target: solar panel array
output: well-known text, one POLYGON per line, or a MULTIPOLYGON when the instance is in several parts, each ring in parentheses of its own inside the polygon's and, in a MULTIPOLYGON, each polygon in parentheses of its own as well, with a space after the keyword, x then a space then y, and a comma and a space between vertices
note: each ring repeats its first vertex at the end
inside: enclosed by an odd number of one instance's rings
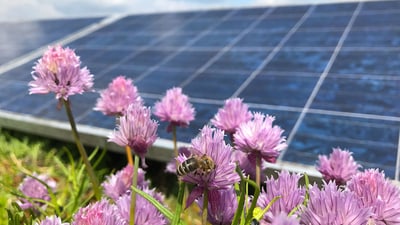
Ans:
MULTIPOLYGON (((354 152, 354 157, 365 167, 380 167, 391 177, 399 176, 396 167, 399 149, 400 100, 400 1, 370 2, 231 9, 126 16, 66 45, 75 49, 83 62, 95 76, 95 90, 104 89, 113 78, 121 74, 133 79, 146 104, 151 106, 165 94, 166 90, 175 86, 181 86, 185 94, 189 95, 196 110, 196 120, 187 128, 178 129, 178 140, 189 142, 204 124, 208 123, 227 98, 240 97, 254 110, 276 116, 276 124, 283 128, 288 139, 289 147, 280 157, 282 161, 313 165, 318 155, 331 153, 332 147, 346 148, 354 152)), ((47 119, 66 121, 65 114, 56 110, 54 95, 27 95, 27 84, 31 79, 30 73, 36 58, 27 63, 0 74, 0 109, 47 119)), ((0 24, 0 29, 7 29, 7 35, 2 36, 0 49, 12 53, 3 54, 0 62, 4 63, 13 58, 99 20, 100 19, 60 20, 26 23, 21 28, 15 24, 0 24), (8 44, 8 40, 14 40, 18 47, 8 44), (32 37, 38 38, 33 42, 26 41, 32 37), (29 32, 28 37, 21 33, 29 32)), ((102 128, 113 129, 115 120, 92 110, 99 93, 89 93, 82 96, 74 96, 71 101, 78 123, 102 128)), ((158 132, 161 138, 170 139, 171 135, 165 131, 166 125, 162 122, 158 132)))

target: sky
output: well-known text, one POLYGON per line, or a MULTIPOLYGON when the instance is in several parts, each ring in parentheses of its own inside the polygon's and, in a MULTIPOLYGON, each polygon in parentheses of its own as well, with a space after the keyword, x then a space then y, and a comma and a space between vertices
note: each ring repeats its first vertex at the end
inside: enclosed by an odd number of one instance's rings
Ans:
POLYGON ((336 2, 348 2, 357 0, 0 0, 0 21, 25 21, 42 19, 57 18, 82 17, 105 16, 117 14, 131 14, 156 12, 177 11, 193 10, 198 9, 221 8, 262 6, 284 5, 305 4, 320 4, 336 2))

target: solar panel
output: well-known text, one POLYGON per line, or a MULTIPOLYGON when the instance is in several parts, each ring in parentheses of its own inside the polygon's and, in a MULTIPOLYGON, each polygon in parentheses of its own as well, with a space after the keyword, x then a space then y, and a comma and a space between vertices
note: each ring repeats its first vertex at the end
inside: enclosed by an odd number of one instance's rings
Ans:
MULTIPOLYGON (((67 44, 74 49, 95 76, 95 89, 104 89, 115 76, 124 75, 133 79, 147 106, 152 106, 168 89, 178 85, 189 95, 196 110, 196 120, 186 129, 178 129, 178 139, 183 142, 190 142, 204 124, 208 123, 227 98, 240 96, 253 110, 276 116, 276 124, 283 128, 288 139, 289 148, 280 156, 280 162, 313 166, 319 154, 328 154, 333 147, 347 148, 354 152, 354 157, 365 167, 378 167, 384 169, 388 177, 399 178, 398 160, 400 117, 400 19, 400 4, 396 1, 348 3, 194 11, 181 13, 163 13, 126 16, 67 44)), ((56 110, 54 96, 27 95, 27 84, 31 79, 30 73, 37 56, 31 57, 30 62, 3 72, 0 76, 0 109, 6 112, 28 115, 49 120, 66 121, 66 116, 56 110)), ((22 24, 0 24, 8 32, 2 39, 0 50, 6 53, 0 60, 2 64, 98 21, 99 19, 59 20, 22 24), (37 30, 54 31, 61 24, 64 28, 49 35, 39 35, 37 30), (33 42, 25 43, 24 32, 29 32, 29 37, 35 37, 33 42), (14 39, 19 45, 8 45, 4 40, 14 39)), ((72 100, 73 107, 78 123, 96 129, 114 129, 115 120, 92 110, 99 93, 89 93, 82 96, 74 96, 72 100)), ((166 132, 166 123, 160 123, 159 136, 164 139, 171 139, 171 135, 166 132)))

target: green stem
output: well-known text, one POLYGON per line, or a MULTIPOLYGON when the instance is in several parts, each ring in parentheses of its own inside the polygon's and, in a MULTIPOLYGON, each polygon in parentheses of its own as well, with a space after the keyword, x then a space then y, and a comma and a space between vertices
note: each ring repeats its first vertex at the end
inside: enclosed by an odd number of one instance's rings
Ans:
POLYGON ((98 181, 93 169, 91 165, 85 150, 83 144, 81 143, 74 118, 72 114, 72 110, 71 109, 69 100, 64 100, 63 98, 62 102, 63 101, 66 111, 70 124, 72 131, 73 136, 80 154, 90 178, 95 194, 96 199, 100 201, 101 195, 101 194, 98 181))
POLYGON ((185 183, 181 181, 179 181, 179 187, 177 203, 175 214, 172 222, 171 225, 178 225, 180 221, 180 216, 183 206, 185 188, 185 183))
POLYGON ((171 125, 172 127, 173 142, 174 156, 177 157, 179 153, 178 154, 177 143, 177 138, 176 131, 176 127, 175 125, 171 125))
MULTIPOLYGON (((132 190, 131 194, 131 198, 130 215, 130 225, 134 225, 135 223, 135 216, 136 198, 136 192, 132 190)), ((138 167, 139 163, 139 156, 135 154, 134 159, 134 168, 132 182, 132 186, 136 188, 137 186, 138 167)))
POLYGON ((258 155, 256 157, 256 183, 259 187, 260 185, 261 169, 261 157, 262 156, 258 155))
POLYGON ((207 221, 208 207, 208 191, 205 187, 204 192, 203 200, 202 213, 202 225, 207 225, 207 221))

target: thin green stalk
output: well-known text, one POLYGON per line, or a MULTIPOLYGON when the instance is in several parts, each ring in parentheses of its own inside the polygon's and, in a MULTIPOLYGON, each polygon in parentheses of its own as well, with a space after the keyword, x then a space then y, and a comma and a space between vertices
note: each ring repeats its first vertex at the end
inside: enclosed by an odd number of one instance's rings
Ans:
POLYGON ((241 216, 243 212, 245 199, 246 192, 245 191, 245 184, 244 177, 240 168, 238 167, 240 166, 236 166, 236 171, 239 175, 241 179, 240 184, 240 189, 239 187, 240 195, 237 209, 234 215, 231 225, 235 225, 239 224, 239 221, 241 216))
MULTIPOLYGON (((135 216, 136 198, 136 192, 134 191, 132 191, 131 196, 130 217, 130 225, 134 225, 135 223, 135 216)), ((138 166, 139 164, 139 156, 135 154, 134 159, 134 169, 133 174, 132 187, 137 187, 138 166)))
POLYGON ((262 156, 258 155, 256 157, 256 183, 259 187, 260 185, 261 169, 261 157, 262 156))
POLYGON ((73 116, 72 113, 69 100, 64 100, 63 98, 62 102, 63 101, 66 111, 71 127, 73 136, 80 154, 82 159, 84 163, 93 187, 96 199, 100 201, 101 195, 100 189, 99 187, 99 183, 92 167, 89 160, 83 145, 80 140, 75 121, 73 116))
POLYGON ((180 222, 181 210, 182 212, 184 197, 185 187, 185 183, 181 181, 179 181, 179 187, 177 203, 176 208, 175 214, 172 222, 171 225, 178 225, 180 222))
POLYGON ((176 127, 175 125, 171 125, 172 127, 173 142, 174 156, 177 157, 179 153, 178 154, 177 143, 177 138, 176 131, 176 127))
POLYGON ((208 191, 205 187, 204 192, 203 200, 202 213, 202 225, 207 225, 207 221, 208 207, 208 191))

